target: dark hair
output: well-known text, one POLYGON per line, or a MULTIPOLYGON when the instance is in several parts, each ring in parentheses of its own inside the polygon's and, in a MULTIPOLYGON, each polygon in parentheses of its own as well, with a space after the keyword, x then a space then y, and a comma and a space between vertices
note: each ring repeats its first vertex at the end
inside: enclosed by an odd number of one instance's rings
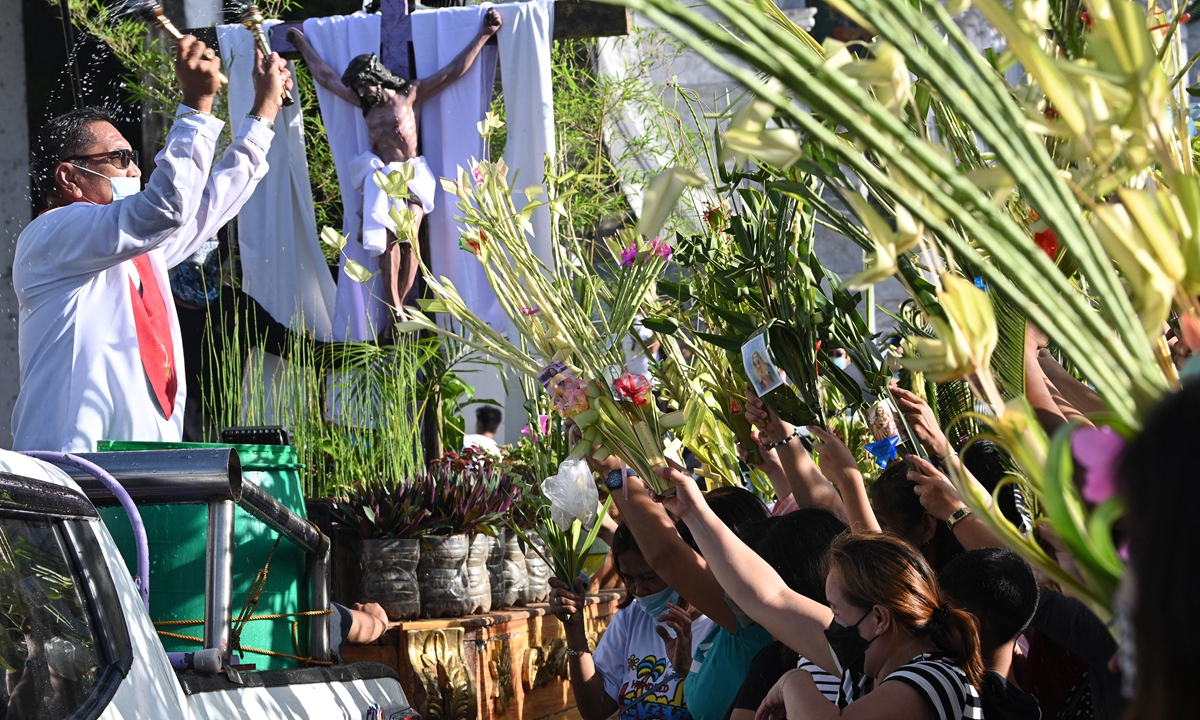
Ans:
POLYGON ((938 649, 954 659, 977 689, 984 671, 975 621, 964 611, 950 607, 931 568, 923 556, 907 542, 886 534, 846 534, 834 538, 828 554, 828 570, 835 574, 848 603, 858 608, 870 608, 878 604, 888 609, 896 625, 913 636, 928 637, 938 649))
POLYGON ((502 411, 494 406, 486 405, 476 409, 476 418, 477 430, 486 433, 494 433, 498 428, 502 419, 502 411))
MULTIPOLYGON (((962 462, 971 473, 989 492, 993 492, 1006 475, 1005 464, 1005 455, 996 443, 989 440, 976 440, 968 445, 962 454, 962 462)), ((1017 486, 1011 483, 1002 489, 999 495, 999 507, 1002 513, 1014 526, 1021 527, 1024 520, 1017 508, 1014 492, 1017 486)))
POLYGON ((612 544, 610 548, 614 566, 620 574, 619 562, 617 558, 622 554, 628 552, 634 552, 640 555, 642 554, 633 533, 625 523, 620 523, 614 532, 612 544))
POLYGON ((89 126, 97 122, 115 123, 114 115, 104 107, 90 106, 75 109, 54 118, 45 124, 34 139, 31 149, 30 172, 33 185, 44 205, 48 205, 50 198, 57 194, 58 187, 54 172, 63 159, 80 154, 96 140, 89 126))
POLYGON ((1124 451, 1117 467, 1117 479, 1128 506, 1129 549, 1136 582, 1136 607, 1132 610, 1136 637, 1136 689, 1129 716, 1153 720, 1200 717, 1191 689, 1193 652, 1200 639, 1200 619, 1194 611, 1200 587, 1200 526, 1194 512, 1200 504, 1200 484, 1196 480, 1196 462, 1192 448, 1200 432, 1200 385, 1185 385, 1183 389, 1164 398, 1148 417, 1140 434, 1124 451))
MULTIPOLYGON (((904 461, 896 461, 887 467, 869 489, 869 495, 872 507, 894 516, 903 526, 905 535, 914 529, 922 520, 926 512, 914 490, 917 484, 907 478, 908 466, 904 461)), ((927 546, 920 549, 935 570, 939 571, 953 557, 963 552, 963 547, 946 524, 938 521, 933 537, 927 546)))
POLYGON ((848 530, 847 525, 837 516, 826 510, 815 508, 804 508, 777 518, 773 518, 762 538, 752 546, 760 556, 778 572, 781 578, 791 590, 823 604, 828 604, 825 591, 824 559, 834 539, 848 530))
POLYGON ((1014 639, 1026 629, 1037 607, 1039 588, 1032 569, 1025 560, 1009 548, 982 548, 964 552, 949 562, 938 575, 942 588, 955 604, 971 613, 979 622, 981 643, 987 651, 1014 639))
MULTIPOLYGON (((754 523, 770 517, 770 512, 762 501, 750 491, 742 487, 721 486, 704 494, 710 508, 724 524, 742 539, 742 532, 751 529, 754 523)), ((682 539, 699 554, 699 548, 686 525, 681 522, 677 526, 682 539)))

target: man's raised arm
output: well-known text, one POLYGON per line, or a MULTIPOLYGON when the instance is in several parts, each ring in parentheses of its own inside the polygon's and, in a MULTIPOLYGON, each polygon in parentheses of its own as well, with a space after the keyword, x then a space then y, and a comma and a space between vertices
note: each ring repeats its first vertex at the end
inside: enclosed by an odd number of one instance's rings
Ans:
POLYGON ((298 49, 307 65, 316 83, 320 85, 344 100, 356 106, 360 104, 359 99, 353 91, 342 83, 341 76, 323 60, 301 30, 294 27, 288 30, 287 39, 298 49))
POLYGON ((484 16, 480 30, 475 39, 448 64, 430 77, 414 81, 417 102, 422 102, 431 98, 446 88, 449 84, 465 75, 474 62, 478 54, 491 36, 497 32, 503 23, 499 14, 493 9, 489 9, 484 16))

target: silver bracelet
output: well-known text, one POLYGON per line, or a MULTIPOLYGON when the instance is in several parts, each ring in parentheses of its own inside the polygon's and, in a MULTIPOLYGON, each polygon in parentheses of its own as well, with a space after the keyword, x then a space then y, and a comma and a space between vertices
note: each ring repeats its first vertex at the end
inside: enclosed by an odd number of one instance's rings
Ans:
POLYGON ((247 118, 263 124, 269 129, 273 131, 274 126, 274 122, 266 119, 260 116, 249 113, 244 116, 247 118))
POLYGON ((567 654, 571 657, 578 657, 585 654, 591 654, 591 649, 577 650, 573 649, 568 646, 566 649, 567 654))
POLYGON ((203 115, 211 116, 211 113, 204 111, 194 110, 190 110, 192 111, 185 112, 175 116, 173 120, 178 120, 184 118, 192 116, 203 115))

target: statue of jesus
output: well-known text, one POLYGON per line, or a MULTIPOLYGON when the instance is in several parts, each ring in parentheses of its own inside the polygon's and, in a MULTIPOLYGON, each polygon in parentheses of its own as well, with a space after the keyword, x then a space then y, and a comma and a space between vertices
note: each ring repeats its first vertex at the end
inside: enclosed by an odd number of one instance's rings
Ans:
MULTIPOLYGON (((414 176, 409 183, 409 207, 415 214, 418 229, 425 214, 432 210, 437 184, 423 158, 417 155, 418 139, 416 111, 420 103, 431 98, 468 72, 485 43, 502 26, 502 18, 493 8, 484 15, 478 35, 448 64, 428 78, 409 80, 399 77, 384 67, 375 53, 354 57, 340 77, 320 56, 299 28, 289 29, 287 38, 301 53, 315 81, 345 101, 361 106, 368 129, 371 151, 355 159, 351 166, 355 187, 361 186, 365 195, 372 195, 374 170, 380 170, 386 174, 406 164, 412 165, 414 176)), ((417 266, 409 238, 399 239, 388 229, 383 253, 379 257, 379 269, 384 287, 384 299, 395 317, 404 318, 403 305, 415 281, 417 266)), ((367 236, 372 214, 380 220, 388 213, 386 204, 380 213, 370 213, 369 201, 363 215, 362 239, 365 247, 371 247, 367 236)), ((379 328, 377 335, 386 338, 391 328, 379 328)))

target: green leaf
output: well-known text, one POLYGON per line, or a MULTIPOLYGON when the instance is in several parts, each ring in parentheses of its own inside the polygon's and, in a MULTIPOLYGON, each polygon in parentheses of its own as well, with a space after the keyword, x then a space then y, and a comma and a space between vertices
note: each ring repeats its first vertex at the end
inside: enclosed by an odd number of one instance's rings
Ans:
POLYGON ((359 263, 349 258, 346 258, 344 268, 346 275, 356 282, 363 283, 374 277, 374 273, 372 273, 359 263))
POLYGON ((642 320, 642 326, 654 332, 672 336, 680 327, 678 322, 674 318, 666 317, 657 318, 655 317, 647 317, 642 320))

